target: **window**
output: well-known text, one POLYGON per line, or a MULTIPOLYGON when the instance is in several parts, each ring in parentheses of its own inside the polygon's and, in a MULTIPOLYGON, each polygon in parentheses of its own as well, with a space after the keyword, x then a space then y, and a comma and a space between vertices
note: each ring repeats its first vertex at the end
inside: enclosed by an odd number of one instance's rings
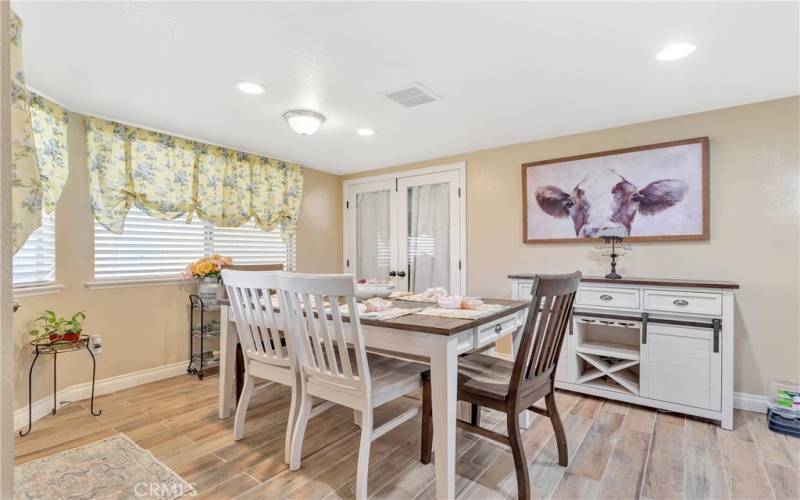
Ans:
POLYGON ((55 214, 42 214, 42 225, 33 232, 23 246, 13 257, 13 282, 15 286, 29 286, 51 282, 55 281, 55 214))
POLYGON ((252 221, 238 228, 216 228, 197 219, 187 225, 183 219, 161 220, 150 217, 134 206, 126 217, 124 233, 120 235, 113 234, 95 221, 95 279, 176 278, 185 268, 186 264, 204 255, 219 254, 231 257, 236 264, 269 263, 281 263, 288 269, 294 269, 294 244, 285 245, 278 230, 266 232, 257 229, 252 221))

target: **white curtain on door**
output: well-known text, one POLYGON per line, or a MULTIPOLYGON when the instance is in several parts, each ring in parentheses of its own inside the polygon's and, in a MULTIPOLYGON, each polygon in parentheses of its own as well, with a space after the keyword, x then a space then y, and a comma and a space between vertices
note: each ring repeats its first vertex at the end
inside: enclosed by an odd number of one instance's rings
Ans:
POLYGON ((408 188, 408 268, 410 272, 409 283, 409 290, 416 293, 422 292, 431 287, 446 287, 450 293, 450 187, 449 182, 412 187, 408 188))
POLYGON ((356 194, 356 251, 357 259, 356 266, 358 279, 388 279, 391 262, 390 209, 390 191, 377 191, 373 192, 360 193, 356 194))

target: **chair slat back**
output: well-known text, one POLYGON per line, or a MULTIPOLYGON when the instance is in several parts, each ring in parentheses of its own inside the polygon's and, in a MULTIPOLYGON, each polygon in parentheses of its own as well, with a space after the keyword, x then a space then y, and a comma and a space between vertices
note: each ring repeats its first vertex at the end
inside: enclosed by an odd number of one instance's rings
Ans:
POLYGON ((278 291, 278 271, 250 271, 223 269, 222 274, 243 352, 245 356, 263 362, 289 368, 293 363, 292 351, 285 334, 284 319, 281 314, 276 314, 275 306, 280 307, 280 295, 278 291))
POLYGON ((561 346, 571 318, 574 299, 582 276, 580 272, 562 275, 535 275, 531 292, 532 298, 514 366, 509 390, 519 398, 523 398, 528 391, 540 386, 543 378, 548 377, 552 380, 555 374, 561 346))
POLYGON ((370 394, 369 371, 355 295, 355 280, 353 275, 315 275, 282 273, 279 281, 287 308, 289 323, 300 366, 306 376, 316 381, 350 389, 366 395, 370 394), (348 312, 351 349, 355 363, 351 360, 342 313, 338 307, 346 303, 348 312))

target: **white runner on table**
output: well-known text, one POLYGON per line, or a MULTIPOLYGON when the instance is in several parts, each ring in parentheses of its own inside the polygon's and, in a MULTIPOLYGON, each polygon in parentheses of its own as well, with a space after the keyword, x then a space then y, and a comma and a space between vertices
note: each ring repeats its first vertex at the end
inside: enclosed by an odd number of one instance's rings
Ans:
MULTIPOLYGON (((378 320, 387 320, 396 318, 411 314, 418 314, 423 308, 408 308, 392 307, 382 311, 370 312, 361 312, 359 316, 363 319, 378 320)), ((347 304, 345 304, 340 306, 340 313, 344 316, 349 316, 349 309, 347 304)))
POLYGON ((451 309, 436 307, 426 308, 416 314, 424 315, 458 319, 468 319, 472 320, 481 318, 499 311, 504 310, 510 307, 498 304, 484 304, 475 309, 451 309))
POLYGON ((435 299, 427 298, 422 295, 424 294, 416 294, 408 292, 395 292, 389 297, 397 300, 411 301, 416 302, 435 303, 438 301, 435 299))

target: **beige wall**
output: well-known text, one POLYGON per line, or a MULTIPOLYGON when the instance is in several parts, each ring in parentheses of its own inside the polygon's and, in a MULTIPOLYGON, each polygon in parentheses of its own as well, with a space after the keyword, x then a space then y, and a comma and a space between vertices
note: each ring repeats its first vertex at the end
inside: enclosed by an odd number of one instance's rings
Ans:
MULTIPOLYGON (((86 331, 92 334, 102 334, 104 339, 104 353, 98 356, 98 379, 106 378, 186 360, 188 356, 188 321, 187 294, 196 288, 190 284, 104 289, 88 289, 85 284, 93 279, 93 217, 89 206, 88 173, 86 165, 84 118, 71 112, 69 130, 70 177, 56 210, 56 265, 57 281, 65 286, 62 293, 19 298, 22 307, 15 315, 15 408, 27 405, 27 373, 32 357, 26 345, 31 320, 43 309, 52 309, 63 316, 82 309, 87 312, 86 331)), ((299 271, 316 272, 341 272, 341 195, 340 177, 309 169, 305 169, 304 192, 297 236, 297 265, 299 271)), ((59 389, 91 380, 91 365, 87 353, 76 352, 59 356, 59 389)), ((52 393, 52 360, 39 358, 34 375, 34 401, 52 393)))
POLYGON ((605 273, 605 260, 597 257, 592 244, 522 244, 521 163, 701 136, 710 136, 711 172, 711 239, 705 242, 635 243, 631 254, 622 258, 619 268, 622 275, 673 278, 732 280, 742 285, 736 294, 735 391, 762 395, 770 378, 800 378, 800 335, 798 278, 800 273, 798 190, 800 155, 800 99, 795 97, 491 149, 349 176, 353 178, 460 161, 467 163, 467 277, 469 294, 509 298, 511 289, 507 274, 518 272, 565 272, 579 269, 588 274, 605 273))

